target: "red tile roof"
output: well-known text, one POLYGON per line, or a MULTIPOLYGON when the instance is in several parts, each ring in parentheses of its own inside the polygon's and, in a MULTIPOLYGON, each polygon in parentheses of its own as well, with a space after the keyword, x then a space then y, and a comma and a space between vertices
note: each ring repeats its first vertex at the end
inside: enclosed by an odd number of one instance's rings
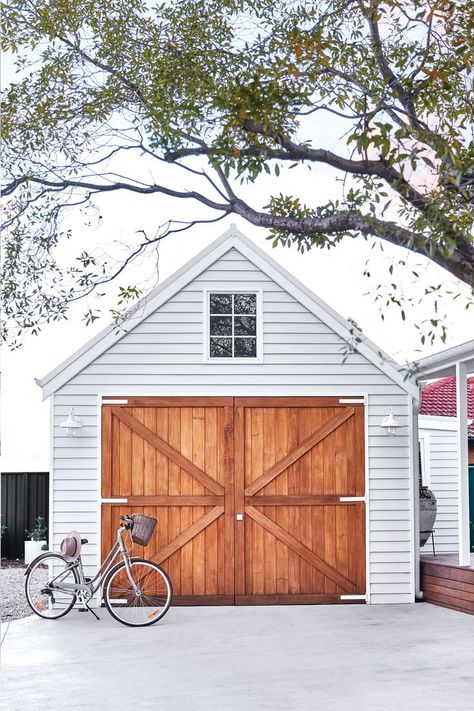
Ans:
MULTIPOLYGON (((435 382, 427 384, 422 390, 420 412, 421 415, 444 416, 456 417, 456 380, 455 376, 449 376, 435 382)), ((468 418, 474 419, 474 377, 468 377, 468 418)), ((468 432, 470 437, 474 437, 474 422, 469 425, 468 432)))

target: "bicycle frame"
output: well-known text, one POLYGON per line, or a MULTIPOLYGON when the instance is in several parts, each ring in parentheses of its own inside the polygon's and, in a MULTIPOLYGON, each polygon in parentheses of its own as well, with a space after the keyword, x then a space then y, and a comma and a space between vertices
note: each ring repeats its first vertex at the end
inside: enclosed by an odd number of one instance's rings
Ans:
POLYGON ((61 592, 71 595, 80 594, 87 594, 91 598, 97 591, 113 566, 116 558, 120 554, 125 564, 127 575, 131 584, 136 592, 137 587, 131 573, 131 559, 128 554, 122 535, 125 530, 125 526, 120 526, 117 532, 117 540, 108 553, 96 574, 92 579, 86 579, 83 568, 81 556, 75 561, 69 564, 66 571, 64 571, 48 582, 46 587, 52 591, 61 592), (72 569, 76 569, 79 577, 79 583, 69 583, 61 582, 60 578, 72 569))

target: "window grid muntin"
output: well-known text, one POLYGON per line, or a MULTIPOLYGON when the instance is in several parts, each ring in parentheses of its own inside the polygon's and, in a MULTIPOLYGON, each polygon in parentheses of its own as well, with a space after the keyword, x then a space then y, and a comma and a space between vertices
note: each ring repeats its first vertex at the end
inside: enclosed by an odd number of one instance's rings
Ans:
POLYGON ((258 296, 256 292, 209 292, 209 308, 208 312, 209 324, 208 350, 209 358, 220 360, 221 359, 242 359, 249 360, 258 358, 258 326, 257 322, 258 304, 258 296), (231 318, 231 335, 225 334, 211 335, 212 317, 217 318, 231 318), (235 332, 235 318, 252 319, 255 323, 254 333, 251 335, 236 335, 235 332), (212 306, 214 296, 231 296, 231 312, 212 312, 212 306), (212 354, 211 343, 220 340, 228 340, 230 339, 232 343, 232 354, 220 356, 212 354), (253 297, 253 312, 249 313, 244 311, 235 312, 235 298, 243 296, 248 296, 253 297), (253 355, 235 355, 235 350, 236 341, 243 341, 248 340, 253 341, 253 355))

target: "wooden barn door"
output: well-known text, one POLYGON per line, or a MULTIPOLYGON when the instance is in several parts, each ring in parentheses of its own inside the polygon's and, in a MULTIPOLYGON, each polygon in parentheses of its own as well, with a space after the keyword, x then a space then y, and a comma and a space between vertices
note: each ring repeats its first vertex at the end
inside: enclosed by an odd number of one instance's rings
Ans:
POLYGON ((134 554, 153 559, 164 567, 172 579, 176 604, 234 604, 234 585, 233 440, 233 416, 232 399, 219 398, 165 399, 128 398, 127 405, 104 405, 102 417, 102 499, 127 499, 126 503, 102 503, 102 556, 106 554, 115 538, 119 513, 140 512, 157 518, 158 522, 153 538, 146 548, 135 547, 134 554))
POLYGON ((248 604, 341 602, 365 595, 364 405, 342 403, 335 398, 130 398, 123 404, 103 405, 102 438, 102 552, 104 556, 114 540, 119 513, 141 512, 159 519, 154 536, 145 549, 136 547, 134 553, 157 561, 167 570, 173 582, 176 604, 248 604))
POLYGON ((255 604, 340 602, 365 595, 365 505, 362 499, 365 493, 364 456, 364 417, 362 404, 340 404, 337 398, 235 398, 235 438, 236 514, 244 514, 242 520, 236 522, 236 604, 255 604))

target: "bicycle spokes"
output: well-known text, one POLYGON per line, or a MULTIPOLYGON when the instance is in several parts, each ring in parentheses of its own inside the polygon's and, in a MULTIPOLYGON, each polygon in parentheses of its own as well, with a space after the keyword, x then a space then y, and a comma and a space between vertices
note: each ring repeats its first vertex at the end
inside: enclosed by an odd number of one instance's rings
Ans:
POLYGON ((107 584, 105 592, 106 603, 112 615, 123 623, 135 626, 140 626, 153 623, 162 617, 168 609, 171 599, 171 585, 165 573, 154 563, 147 561, 131 561, 131 573, 135 586, 130 582, 125 566, 122 566, 113 573, 107 584))
POLYGON ((74 593, 68 593, 63 590, 57 589, 57 586, 68 583, 72 586, 76 581, 76 576, 74 571, 60 555, 52 553, 39 559, 31 568, 28 573, 25 585, 26 596, 32 610, 41 617, 53 619, 63 616, 73 607, 76 597, 74 593))

